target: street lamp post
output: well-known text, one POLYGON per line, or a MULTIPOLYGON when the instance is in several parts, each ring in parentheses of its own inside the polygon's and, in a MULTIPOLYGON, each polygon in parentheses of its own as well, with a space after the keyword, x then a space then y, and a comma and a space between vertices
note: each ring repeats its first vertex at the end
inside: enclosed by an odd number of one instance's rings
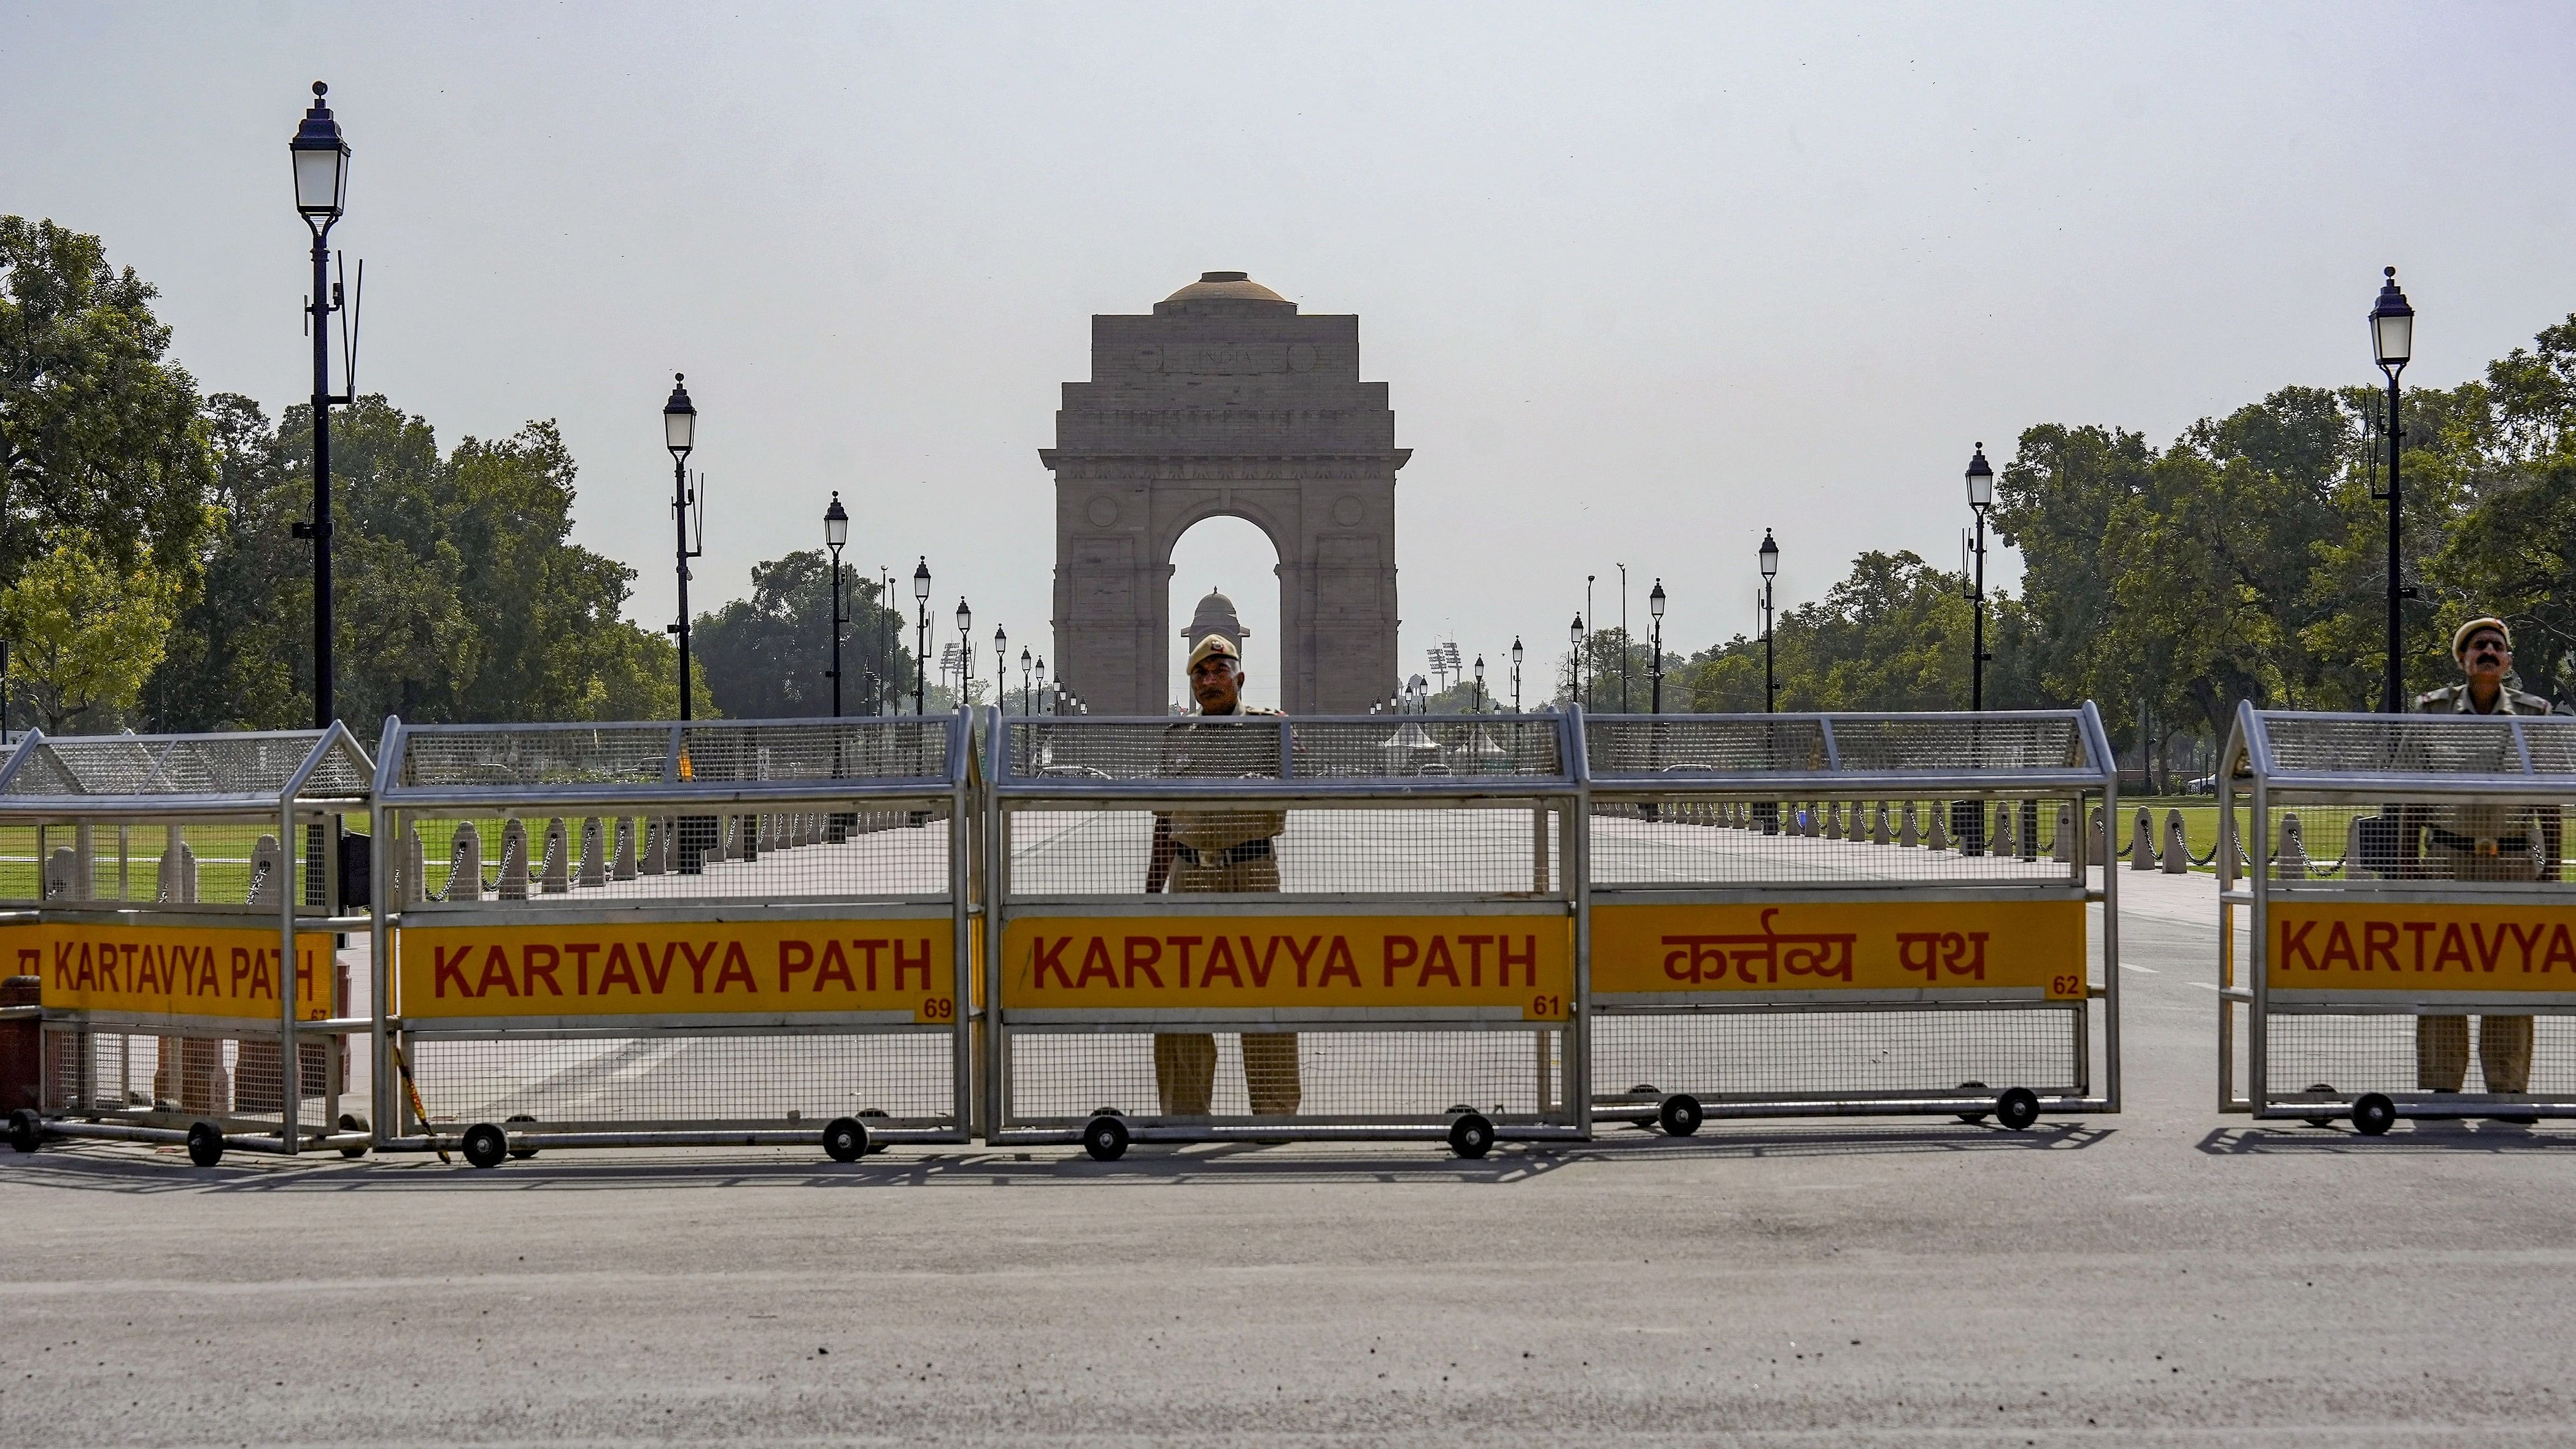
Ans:
POLYGON ((843 715, 841 647, 843 627, 847 621, 843 606, 841 552, 847 541, 849 520, 836 490, 824 517, 827 545, 831 554, 831 640, 829 677, 831 681, 832 715, 836 720, 843 715))
POLYGON ((1008 663, 1006 630, 997 624, 994 634, 993 666, 997 709, 1007 713, 1006 691, 1008 663))
POLYGON ((2387 379, 2387 447, 2388 451, 2387 524, 2386 673, 2382 711, 2396 714, 2404 709, 2401 646, 2401 600, 2415 593, 2401 584, 2401 512, 2400 459, 2402 438, 2399 377, 2411 356, 2411 335, 2414 312, 2394 278, 2394 266, 2385 268, 2385 281, 2370 315, 2375 359, 2387 379))
POLYGON ((326 729, 336 720, 333 617, 329 417, 332 404, 349 400, 332 396, 329 385, 328 318, 338 305, 328 279, 327 236, 343 213, 350 151, 326 102, 327 84, 316 80, 311 87, 314 98, 290 144, 297 209, 310 228, 313 287, 310 306, 314 375, 313 402, 314 454, 313 517, 295 524, 292 533, 314 542, 315 727, 326 729))
MULTIPOLYGON (((1578 685, 1579 701, 1589 708, 1597 701, 1597 646, 1591 642, 1591 635, 1589 630, 1582 650, 1583 660, 1578 685)), ((1593 600, 1593 586, 1597 575, 1587 575, 1585 608, 1581 617, 1598 620, 1593 600)))
POLYGON ((916 717, 925 713, 927 639, 929 625, 927 601, 931 591, 931 576, 924 554, 913 576, 913 586, 917 607, 916 675, 915 695, 916 717))
POLYGON ((1569 632, 1571 651, 1569 663, 1569 704, 1582 704, 1584 651, 1587 633, 1583 615, 1579 613, 1573 619, 1569 632))
POLYGON ((1994 476, 1980 440, 1965 475, 1968 498, 1976 520, 1974 555, 1974 575, 1969 596, 1973 604, 1972 669, 1971 711, 1982 711, 1982 668, 1988 657, 1983 641, 1983 627, 1986 598, 1983 583, 1986 548, 1985 534, 1987 512, 1993 501, 1994 476))
POLYGON ((1513 712, 1517 715, 1522 711, 1521 684, 1521 673, 1524 651, 1521 639, 1517 635, 1510 649, 1511 672, 1513 699, 1513 712))
POLYGON ((1484 713, 1485 681, 1485 663, 1481 652, 1476 658, 1474 663, 1475 699, 1474 713, 1484 713))
POLYGON ((702 552, 702 524, 699 549, 692 549, 689 526, 693 500, 687 481, 687 458, 693 449, 696 412, 685 387, 684 374, 675 373, 675 384, 664 410, 666 447, 674 458, 675 569, 677 586, 677 619, 671 630, 678 642, 679 684, 679 719, 684 722, 692 719, 690 632, 688 588, 691 572, 688 561, 702 552))
POLYGON ((1765 657, 1765 713, 1776 713, 1776 682, 1774 665, 1773 620, 1774 581, 1778 570, 1779 550, 1771 531, 1766 527, 1765 537, 1758 553, 1762 583, 1763 634, 1765 657))
POLYGON ((961 708, 971 702, 972 615, 966 599, 962 595, 955 617, 960 637, 958 649, 958 703, 961 708))
POLYGON ((1033 702, 1033 694, 1031 684, 1032 653, 1028 647, 1024 646, 1020 660, 1020 665, 1023 676, 1023 717, 1028 716, 1032 712, 1033 702))
POLYGON ((1661 621, 1666 608, 1667 596, 1658 577, 1649 595, 1649 608, 1652 621, 1652 691, 1651 712, 1659 715, 1661 711, 1661 694, 1664 672, 1660 639, 1661 621))
POLYGON ((1620 676, 1620 712, 1624 714, 1630 710, 1629 687, 1631 641, 1633 636, 1629 633, 1628 584, 1624 563, 1618 563, 1621 599, 1620 676))

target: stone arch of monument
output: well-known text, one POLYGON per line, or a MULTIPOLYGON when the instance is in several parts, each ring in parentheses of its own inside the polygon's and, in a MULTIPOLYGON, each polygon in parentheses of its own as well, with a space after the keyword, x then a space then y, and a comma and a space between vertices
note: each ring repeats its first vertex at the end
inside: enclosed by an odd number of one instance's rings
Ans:
POLYGON ((1394 488, 1410 450, 1396 447, 1386 384, 1360 381, 1356 316, 1311 315, 1240 273, 1210 272, 1157 305, 1149 316, 1095 315, 1091 380, 1065 384, 1055 446, 1040 455, 1056 478, 1058 531, 1053 623, 1060 678, 1096 714, 1160 714, 1166 707, 1178 622, 1170 617, 1171 554, 1184 533, 1212 516, 1239 517, 1263 531, 1277 554, 1281 598, 1278 666, 1283 706, 1292 714, 1361 713, 1392 690, 1398 668, 1394 488))

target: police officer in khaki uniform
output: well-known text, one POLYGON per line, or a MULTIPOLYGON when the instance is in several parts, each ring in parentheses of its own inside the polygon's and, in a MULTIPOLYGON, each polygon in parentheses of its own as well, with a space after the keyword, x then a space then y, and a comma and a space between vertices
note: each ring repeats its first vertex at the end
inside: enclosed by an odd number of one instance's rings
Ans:
MULTIPOLYGON (((1223 809, 1156 812, 1145 892, 1277 892, 1281 889, 1275 842, 1287 824, 1284 810, 1223 809)), ((1183 722, 1170 727, 1160 767, 1164 775, 1217 778, 1276 777, 1278 746, 1274 734, 1236 726, 1183 722)), ((1216 1052, 1212 1035, 1162 1032, 1155 1037, 1155 1066, 1161 1110, 1165 1115, 1204 1116, 1211 1110, 1216 1052)), ((1293 1116, 1301 1101, 1297 1038, 1295 1033, 1243 1033, 1240 1041, 1252 1114, 1293 1116)), ((1225 635, 1211 633, 1197 642, 1188 659, 1191 688, 1201 716, 1277 715, 1241 705, 1242 668, 1239 650, 1225 635)))
MULTIPOLYGON (((2413 873, 2423 878, 2468 881, 2525 881, 2557 878, 2561 830, 2556 811, 2523 806, 2475 804, 2408 811, 2401 834, 2401 854, 2419 857, 2413 873)), ((2429 691, 2414 702, 2418 713, 2474 715, 2545 715, 2555 712, 2547 699, 2506 686, 2513 659, 2509 632, 2502 620, 2486 616, 2463 623, 2453 636, 2453 652, 2465 675, 2464 683, 2429 691)), ((2528 1090, 2533 1041, 2532 1017, 2489 1015, 2478 1022, 2478 1056, 2488 1092, 2518 1094, 2528 1090)), ((2469 1051, 2469 1019, 2463 1015, 2418 1017, 2419 1089, 2454 1093, 2463 1087, 2469 1051)))

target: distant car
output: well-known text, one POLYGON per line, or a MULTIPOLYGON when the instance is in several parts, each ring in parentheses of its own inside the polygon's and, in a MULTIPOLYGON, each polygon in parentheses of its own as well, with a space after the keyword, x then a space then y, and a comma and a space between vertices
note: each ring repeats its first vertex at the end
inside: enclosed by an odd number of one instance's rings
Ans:
POLYGON ((2211 775, 2191 780, 2186 785, 2186 793, 2196 795, 2214 795, 2216 791, 2217 776, 2211 775))

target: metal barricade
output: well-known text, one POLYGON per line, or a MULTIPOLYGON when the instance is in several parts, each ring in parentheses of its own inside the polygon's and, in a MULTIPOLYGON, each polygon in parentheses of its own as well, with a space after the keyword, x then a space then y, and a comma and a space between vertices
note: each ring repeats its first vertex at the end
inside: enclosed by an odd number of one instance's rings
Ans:
POLYGON ((2400 1117, 2576 1117, 2576 897, 2565 881, 2566 810, 2576 798, 2576 718, 2510 716, 2325 714, 2241 707, 2218 773, 2221 830, 2219 1109, 2270 1119, 2304 1119, 2320 1127, 2348 1118, 2362 1134, 2382 1134, 2400 1117))
POLYGON ((971 832, 976 821, 970 717, 488 726, 387 726, 378 777, 379 997, 377 1080, 386 1149, 462 1151, 478 1167, 549 1148, 818 1144, 842 1162, 889 1143, 967 1141, 973 1129, 971 832))
POLYGON ((2116 814, 2116 773, 2098 716, 2090 704, 2076 710, 1950 714, 1595 716, 1583 720, 1589 817, 1589 1080, 1593 1114, 1688 1136, 1706 1118, 1950 1113, 2025 1127, 2039 1115, 2119 1110, 2116 870, 2088 890, 2087 805, 2116 814), (2099 957, 2088 950, 2087 901, 2104 905, 2099 957), (2093 1091, 2095 998, 2107 1091, 2093 1091))
POLYGON ((993 1048, 987 1089, 994 1142, 1082 1142, 1095 1158, 1115 1159, 1131 1141, 1318 1138, 1445 1138, 1461 1155, 1481 1156, 1496 1138, 1577 1137, 1586 1131, 1573 1003, 1581 996, 1574 932, 1583 839, 1569 721, 1557 716, 1391 716, 1294 720, 1261 715, 1138 719, 1005 717, 997 722, 988 867, 999 924, 987 941, 993 1048))
POLYGON ((0 973, 41 978, 38 1006, 6 1008, 41 1018, 37 1104, 12 1115, 12 1141, 31 1152, 49 1135, 186 1144, 193 1161, 211 1167, 230 1146, 285 1154, 332 1148, 357 1156, 369 1145, 368 1104, 347 1078, 347 1037, 369 1029, 337 944, 370 920, 342 909, 364 904, 364 881, 344 880, 344 823, 367 812, 373 765, 343 726, 324 731, 50 738, 31 730, 0 768, 0 973))

